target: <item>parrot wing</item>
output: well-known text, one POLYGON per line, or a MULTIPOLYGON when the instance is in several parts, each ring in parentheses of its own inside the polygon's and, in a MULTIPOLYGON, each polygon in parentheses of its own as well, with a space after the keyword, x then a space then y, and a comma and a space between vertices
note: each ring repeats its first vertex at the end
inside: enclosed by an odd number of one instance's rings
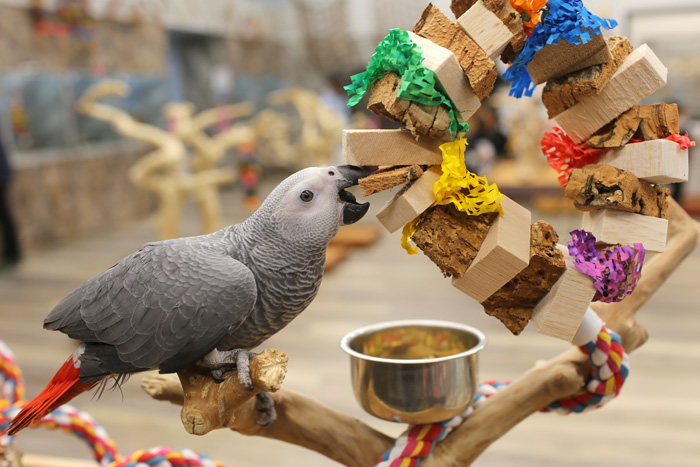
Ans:
POLYGON ((229 256, 222 248, 214 248, 192 238, 184 238, 171 241, 152 243, 117 263, 111 268, 80 286, 57 305, 45 320, 44 327, 51 330, 59 330, 87 344, 85 353, 81 357, 81 380, 116 373, 125 373, 158 367, 164 372, 176 371, 194 363, 213 349, 226 334, 236 329, 248 316, 255 305, 257 290, 254 275, 245 265, 229 256))

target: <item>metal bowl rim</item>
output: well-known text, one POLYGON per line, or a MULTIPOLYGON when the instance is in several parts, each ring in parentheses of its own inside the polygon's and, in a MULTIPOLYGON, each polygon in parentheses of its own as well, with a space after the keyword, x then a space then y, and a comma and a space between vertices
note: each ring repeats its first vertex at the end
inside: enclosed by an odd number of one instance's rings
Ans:
POLYGON ((429 364, 453 360, 474 354, 485 348, 488 342, 488 338, 481 330, 465 324, 448 321, 436 320, 411 319, 407 320, 387 321, 364 326, 348 333, 341 338, 340 345, 341 349, 353 357, 370 361, 397 364, 429 364), (454 329, 468 332, 477 337, 478 341, 476 345, 466 351, 447 356, 428 359, 394 359, 370 356, 356 351, 350 347, 350 343, 356 338, 377 331, 408 326, 416 327, 417 326, 454 329))

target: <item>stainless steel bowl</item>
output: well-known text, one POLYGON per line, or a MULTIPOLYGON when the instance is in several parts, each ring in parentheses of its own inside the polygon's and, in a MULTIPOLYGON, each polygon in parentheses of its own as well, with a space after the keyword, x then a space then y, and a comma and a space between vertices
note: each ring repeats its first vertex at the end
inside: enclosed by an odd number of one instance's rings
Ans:
POLYGON ((472 403, 475 396, 478 378, 478 352, 486 346, 487 339, 484 333, 475 328, 457 323, 433 320, 406 320, 380 323, 360 328, 345 335, 340 344, 342 349, 350 355, 352 384, 357 401, 369 413, 385 420, 414 424, 431 423, 446 420, 462 412, 472 403))

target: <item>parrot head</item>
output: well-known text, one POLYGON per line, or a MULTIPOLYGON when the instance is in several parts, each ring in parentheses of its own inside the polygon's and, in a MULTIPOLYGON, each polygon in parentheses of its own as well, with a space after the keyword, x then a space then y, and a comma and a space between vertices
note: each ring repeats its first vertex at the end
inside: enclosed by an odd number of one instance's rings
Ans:
POLYGON ((336 234, 339 227, 357 222, 365 215, 369 208, 369 203, 358 203, 354 195, 345 189, 357 184, 360 178, 369 175, 369 171, 357 166, 344 165, 325 167, 313 167, 302 170, 285 179, 268 197, 259 210, 268 214, 286 239, 307 242, 328 242, 336 234))

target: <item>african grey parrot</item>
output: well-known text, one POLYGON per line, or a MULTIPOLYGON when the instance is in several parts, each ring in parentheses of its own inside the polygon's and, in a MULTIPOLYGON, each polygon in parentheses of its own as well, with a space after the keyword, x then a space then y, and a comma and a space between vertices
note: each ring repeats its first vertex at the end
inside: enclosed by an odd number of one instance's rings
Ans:
POLYGON ((248 365, 253 349, 285 326, 311 303, 319 288, 324 269, 326 248, 340 226, 358 221, 368 211, 369 203, 359 204, 347 189, 368 173, 360 167, 342 165, 322 168, 308 168, 290 176, 274 189, 257 211, 244 222, 207 235, 150 243, 77 288, 60 302, 44 321, 45 329, 60 331, 82 342, 41 393, 24 408, 13 421, 9 434, 15 433, 74 397, 113 376, 118 378, 136 372, 157 368, 163 373, 175 372, 196 364, 211 370, 213 377, 220 380, 223 372, 237 365, 241 384, 251 387, 248 365))

